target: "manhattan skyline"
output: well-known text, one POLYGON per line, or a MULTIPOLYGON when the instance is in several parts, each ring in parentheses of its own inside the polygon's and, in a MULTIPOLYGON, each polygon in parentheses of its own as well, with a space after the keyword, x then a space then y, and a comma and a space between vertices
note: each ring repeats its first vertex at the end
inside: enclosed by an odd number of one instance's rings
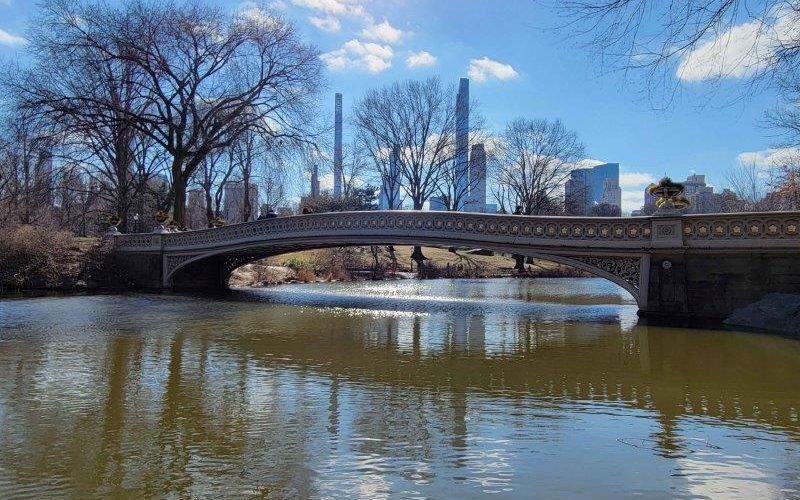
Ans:
MULTIPOLYGON (((558 29, 558 12, 539 3, 513 0, 496 6, 468 0, 454 10, 449 2, 332 0, 286 0, 273 3, 274 10, 297 23, 303 36, 318 46, 326 66, 327 88, 325 100, 342 91, 345 119, 351 106, 367 89, 394 81, 438 75, 447 83, 470 77, 472 94, 489 130, 497 133, 507 121, 521 115, 563 120, 586 144, 587 160, 619 163, 624 213, 640 207, 643 187, 666 174, 680 180, 694 172, 706 174, 710 184, 720 189, 727 187, 725 172, 743 158, 764 161, 777 142, 774 132, 763 126, 763 113, 775 103, 774 92, 767 90, 749 95, 744 80, 733 77, 714 82, 696 78, 685 81, 673 78, 678 91, 673 101, 649 103, 635 77, 611 72, 594 60, 593 53, 558 29), (667 106, 664 111, 654 111, 652 104, 667 106)), ((5 63, 23 57, 26 24, 33 11, 33 4, 19 0, 0 1, 0 56, 5 63)), ((234 11, 256 12, 254 2, 216 2, 234 11)))

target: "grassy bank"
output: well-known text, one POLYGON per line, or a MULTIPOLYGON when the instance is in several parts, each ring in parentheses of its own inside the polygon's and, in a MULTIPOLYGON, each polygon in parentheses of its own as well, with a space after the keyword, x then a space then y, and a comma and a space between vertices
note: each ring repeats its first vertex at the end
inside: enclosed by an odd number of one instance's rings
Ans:
MULTIPOLYGON (((413 247, 397 246, 392 254, 386 247, 358 247, 303 251, 269 258, 241 268, 232 276, 231 283, 242 285, 265 285, 289 282, 302 282, 367 279, 392 279, 415 276, 426 278, 484 278, 517 275, 511 256, 491 255, 465 251, 452 252, 441 248, 423 247, 423 253, 428 259, 420 270, 411 257, 413 247)), ((527 265, 525 275, 533 277, 580 277, 588 275, 578 270, 552 262, 535 259, 527 265)))

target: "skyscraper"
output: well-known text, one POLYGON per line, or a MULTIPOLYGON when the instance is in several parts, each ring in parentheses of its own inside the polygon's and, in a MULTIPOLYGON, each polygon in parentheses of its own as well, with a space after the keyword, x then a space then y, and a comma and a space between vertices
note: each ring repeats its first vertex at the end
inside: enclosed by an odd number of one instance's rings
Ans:
MULTIPOLYGON (((606 163, 587 168, 577 169, 571 172, 570 177, 565 186, 565 199, 568 212, 575 215, 591 215, 593 208, 597 205, 604 203, 604 194, 608 188, 607 201, 614 201, 618 203, 608 203, 615 206, 621 206, 621 200, 617 201, 617 189, 619 189, 619 163, 606 163)), ((618 196, 621 199, 621 189, 618 196)))
POLYGON ((312 168, 311 179, 311 187, 310 194, 312 198, 320 196, 320 187, 319 172, 318 165, 314 164, 312 168))
POLYGON ((246 220, 244 216, 245 200, 245 185, 243 181, 227 181, 224 186, 224 198, 223 217, 229 224, 252 221, 256 219, 258 215, 259 199, 259 191, 257 186, 251 182, 248 187, 248 195, 250 207, 250 213, 246 220))
POLYGON ((486 210, 486 154, 484 144, 474 144, 471 148, 469 167, 469 195, 466 208, 467 211, 484 213, 486 210))
POLYGON ((343 175, 343 163, 342 140, 342 93, 335 93, 335 133, 334 156, 334 197, 341 197, 342 193, 343 175))
POLYGON ((397 148, 390 153, 389 160, 389 165, 388 172, 382 176, 382 183, 379 198, 379 210, 395 210, 400 208, 400 168, 397 148))
POLYGON ((469 79, 461 77, 456 102, 456 117, 454 175, 454 191, 455 199, 461 200, 458 206, 453 208, 459 210, 463 209, 469 193, 469 175, 468 171, 469 167, 469 134, 470 130, 469 125, 469 79))
POLYGON ((604 179, 603 188, 603 192, 600 203, 604 204, 611 205, 618 207, 621 207, 621 189, 617 179, 609 177, 604 179))
POLYGON ((575 215, 587 215, 591 206, 591 190, 589 186, 591 182, 591 169, 587 168, 576 169, 571 172, 570 176, 565 185, 565 201, 567 213, 575 215))

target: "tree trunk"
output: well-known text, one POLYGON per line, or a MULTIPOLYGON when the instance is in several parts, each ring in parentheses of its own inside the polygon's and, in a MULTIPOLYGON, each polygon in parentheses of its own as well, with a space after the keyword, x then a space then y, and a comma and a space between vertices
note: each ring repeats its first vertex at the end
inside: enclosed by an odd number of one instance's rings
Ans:
POLYGON ((249 180, 249 176, 245 176, 244 185, 244 192, 242 212, 242 222, 248 222, 252 213, 252 209, 250 197, 249 180))
POLYGON ((186 226, 186 196, 187 180, 181 174, 174 176, 173 185, 173 220, 182 228, 186 226))
POLYGON ((206 211, 207 227, 209 228, 213 227, 212 221, 214 220, 213 201, 211 191, 211 187, 210 184, 207 188, 204 186, 205 197, 206 211))
POLYGON ((514 269, 520 274, 524 272, 525 272, 525 257, 521 255, 515 254, 514 253, 513 257, 515 260, 515 265, 514 269))
MULTIPOLYGON (((418 269, 423 262, 428 259, 424 255, 421 250, 421 246, 415 244, 413 251, 411 255, 411 259, 415 261, 417 264, 418 269)), ((420 195, 412 197, 413 202, 414 210, 422 210, 424 202, 420 195)))
POLYGON ((392 272, 395 273, 397 272, 397 259, 394 247, 390 244, 387 248, 388 253, 389 251, 390 258, 392 262, 392 272))
POLYGON ((183 166, 184 162, 183 158, 179 156, 174 156, 171 169, 173 179, 172 188, 172 198, 173 220, 177 223, 179 227, 185 227, 186 223, 186 192, 189 179, 188 176, 184 176, 183 166))
POLYGON ((424 255, 421 250, 421 246, 415 244, 413 251, 411 255, 411 259, 417 263, 418 269, 422 263, 428 259, 424 255))

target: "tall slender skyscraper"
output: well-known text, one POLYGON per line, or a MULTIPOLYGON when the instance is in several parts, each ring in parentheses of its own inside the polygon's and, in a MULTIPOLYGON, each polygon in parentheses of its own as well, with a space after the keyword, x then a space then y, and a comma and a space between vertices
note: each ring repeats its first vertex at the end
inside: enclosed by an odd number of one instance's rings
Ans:
POLYGON ((455 210, 462 210, 466 203, 469 193, 469 181, 468 177, 469 163, 469 97, 469 78, 460 79, 459 89, 456 102, 456 125, 454 173, 454 177, 455 181, 454 186, 455 192, 453 193, 456 200, 460 200, 459 205, 454 207, 455 210))
POLYGON ((466 209, 467 211, 484 213, 486 210, 486 154, 484 144, 474 144, 471 148, 469 174, 470 182, 469 191, 470 191, 466 209))
POLYGON ((335 93, 335 134, 334 157, 334 197, 342 197, 343 171, 342 134, 342 93, 335 93))

